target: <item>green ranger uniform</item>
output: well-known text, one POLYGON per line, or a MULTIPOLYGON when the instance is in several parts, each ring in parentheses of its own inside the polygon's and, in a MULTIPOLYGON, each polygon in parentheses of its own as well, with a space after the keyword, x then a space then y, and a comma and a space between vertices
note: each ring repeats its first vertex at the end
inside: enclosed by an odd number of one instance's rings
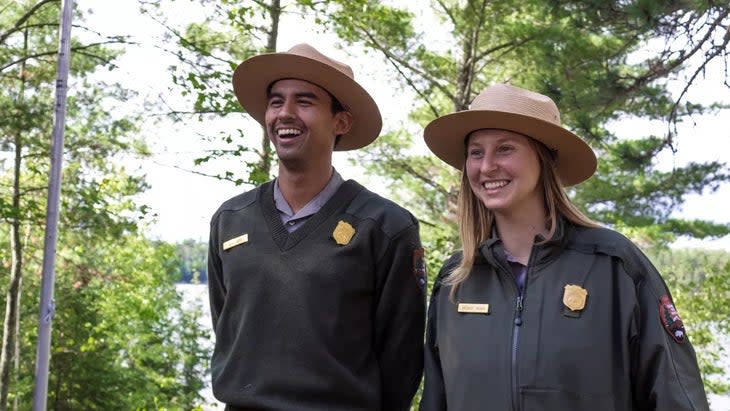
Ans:
POLYGON ((428 312, 424 392, 420 410, 488 411, 579 410, 603 411, 650 410, 709 410, 694 351, 671 301, 670 293, 657 270, 632 242, 609 229, 577 227, 560 220, 554 239, 533 247, 527 271, 524 289, 520 295, 500 240, 495 235, 483 244, 468 279, 460 285, 453 301, 449 299, 450 287, 439 282, 460 260, 460 255, 453 256, 443 267, 433 291, 428 312))
POLYGON ((227 410, 348 410, 407 410, 420 381, 423 363, 423 338, 425 315, 424 273, 417 220, 405 209, 365 189, 355 181, 346 181, 318 212, 292 233, 287 232, 274 205, 272 181, 223 203, 212 219, 208 267, 211 310, 216 339, 211 365, 213 390, 216 397, 227 405, 227 410))

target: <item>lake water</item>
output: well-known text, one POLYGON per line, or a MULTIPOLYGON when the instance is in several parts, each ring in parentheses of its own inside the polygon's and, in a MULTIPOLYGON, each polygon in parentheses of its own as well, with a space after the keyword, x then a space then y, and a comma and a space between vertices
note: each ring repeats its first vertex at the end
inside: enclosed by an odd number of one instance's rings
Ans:
MULTIPOLYGON (((182 293, 184 303, 188 306, 193 306, 197 305, 201 308, 202 314, 199 321, 201 325, 210 331, 210 336, 209 345, 212 347, 214 336, 212 331, 209 304, 207 293, 207 285, 203 284, 177 284, 176 289, 182 293)), ((220 403, 214 398, 210 385, 210 374, 206 374, 206 387, 201 393, 204 399, 203 409, 206 411, 224 411, 224 405, 220 403)))

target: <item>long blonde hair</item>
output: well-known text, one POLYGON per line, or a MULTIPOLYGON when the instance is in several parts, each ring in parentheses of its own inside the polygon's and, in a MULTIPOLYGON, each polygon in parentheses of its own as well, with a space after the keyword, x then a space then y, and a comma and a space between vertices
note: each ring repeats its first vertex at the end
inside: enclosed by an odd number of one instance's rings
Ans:
MULTIPOLYGON (((472 191, 465 168, 466 163, 462 169, 461 185, 458 200, 458 217, 459 234, 462 246, 462 258, 459 265, 454 268, 444 279, 443 284, 452 286, 450 296, 453 301, 457 289, 469 276, 477 254, 479 245, 486 241, 490 237, 494 222, 494 215, 472 191)), ((561 216, 575 225, 589 227, 598 227, 600 226, 583 214, 569 199, 557 173, 555 165, 557 158, 555 152, 537 140, 526 136, 532 148, 536 151, 540 167, 539 184, 542 184, 545 205, 547 210, 549 238, 553 236, 556 229, 557 216, 561 216)))

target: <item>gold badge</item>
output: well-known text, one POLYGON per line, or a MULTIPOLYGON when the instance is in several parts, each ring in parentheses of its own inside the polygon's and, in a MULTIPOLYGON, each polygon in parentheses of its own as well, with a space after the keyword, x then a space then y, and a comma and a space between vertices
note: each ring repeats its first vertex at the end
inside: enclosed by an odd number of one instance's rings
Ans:
POLYGON ((247 242, 248 240, 248 234, 244 234, 242 235, 226 241, 223 244, 223 249, 224 251, 229 249, 233 247, 247 242))
POLYGON ((586 299, 588 294, 585 289, 577 285, 567 284, 564 289, 563 302, 567 308, 573 311, 577 311, 582 310, 585 306, 586 299))
POLYGON ((342 220, 338 222, 338 223, 332 234, 332 235, 336 242, 340 245, 347 245, 355 234, 355 230, 352 225, 342 220))
POLYGON ((457 308, 458 312, 463 313, 474 313, 489 314, 489 304, 465 303, 459 303, 457 308))

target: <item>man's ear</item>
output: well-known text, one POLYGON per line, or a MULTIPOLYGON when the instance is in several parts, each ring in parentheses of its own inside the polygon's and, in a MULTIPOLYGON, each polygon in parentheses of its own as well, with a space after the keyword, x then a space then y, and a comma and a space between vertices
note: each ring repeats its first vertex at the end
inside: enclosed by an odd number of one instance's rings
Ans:
POLYGON ((352 114, 348 111, 341 111, 335 114, 336 123, 335 124, 335 135, 342 135, 348 133, 352 127, 353 121, 352 114))

